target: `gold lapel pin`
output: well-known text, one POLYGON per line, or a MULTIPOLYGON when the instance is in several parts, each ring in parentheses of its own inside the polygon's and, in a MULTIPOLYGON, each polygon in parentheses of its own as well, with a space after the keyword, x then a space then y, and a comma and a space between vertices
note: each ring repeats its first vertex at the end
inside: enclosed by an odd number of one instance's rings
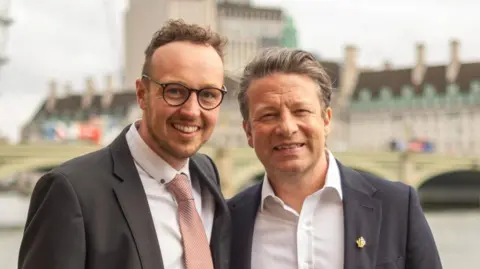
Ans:
POLYGON ((366 242, 364 238, 362 237, 361 237, 357 239, 356 242, 358 248, 363 248, 366 244, 366 242))

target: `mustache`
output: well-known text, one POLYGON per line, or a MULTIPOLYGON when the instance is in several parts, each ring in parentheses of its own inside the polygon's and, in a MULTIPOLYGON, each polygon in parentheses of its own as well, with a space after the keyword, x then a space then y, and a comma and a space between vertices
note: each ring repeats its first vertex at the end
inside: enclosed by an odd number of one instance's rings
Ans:
POLYGON ((181 115, 175 115, 177 116, 173 116, 167 120, 171 123, 175 123, 180 124, 184 123, 186 124, 195 125, 201 127, 204 125, 203 121, 195 117, 185 116, 186 115, 179 116, 181 115))

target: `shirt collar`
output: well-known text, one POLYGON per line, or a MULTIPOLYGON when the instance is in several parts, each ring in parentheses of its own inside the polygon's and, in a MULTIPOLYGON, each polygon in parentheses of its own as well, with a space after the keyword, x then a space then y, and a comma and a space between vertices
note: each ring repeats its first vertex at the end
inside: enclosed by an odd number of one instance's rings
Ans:
POLYGON ((140 121, 135 121, 130 127, 126 135, 126 139, 133 158, 137 165, 139 166, 154 179, 162 183, 169 183, 178 173, 184 173, 190 180, 189 165, 189 158, 185 165, 178 171, 170 165, 153 151, 145 142, 137 131, 140 121))
MULTIPOLYGON (((340 200, 343 200, 343 194, 341 186, 341 181, 340 172, 336 160, 331 151, 327 149, 326 152, 328 155, 328 166, 325 183, 324 187, 321 189, 330 188, 335 189, 339 196, 340 200)), ((263 211, 264 207, 264 203, 267 198, 270 197, 281 204, 284 205, 283 201, 278 197, 276 196, 270 183, 269 183, 268 177, 266 171, 265 173, 262 185, 261 198, 260 210, 263 211)))

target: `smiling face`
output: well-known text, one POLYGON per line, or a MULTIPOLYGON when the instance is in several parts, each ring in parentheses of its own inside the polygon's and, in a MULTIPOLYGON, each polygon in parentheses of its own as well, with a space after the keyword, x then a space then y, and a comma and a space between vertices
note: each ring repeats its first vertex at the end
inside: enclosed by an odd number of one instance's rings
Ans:
MULTIPOLYGON (((186 159, 196 153, 199 149, 210 137, 216 124, 220 107, 210 110, 205 110, 199 106, 197 93, 192 93, 187 101, 182 106, 169 106, 162 97, 162 87, 149 80, 139 79, 136 84, 137 88, 137 100, 143 112, 139 133, 147 144, 161 157, 175 168, 179 169, 185 163, 186 159)), ((224 76, 222 60, 213 47, 186 41, 179 41, 170 43, 160 47, 154 52, 149 70, 149 77, 161 83, 178 83, 191 88, 200 89, 209 87, 222 88, 224 76)))
POLYGON ((325 138, 328 132, 331 116, 331 108, 322 108, 317 85, 311 78, 305 75, 280 73, 275 73, 262 78, 253 80, 247 92, 249 112, 249 119, 244 122, 243 126, 247 136, 249 145, 254 148, 257 156, 264 166, 268 174, 294 174, 303 173, 320 165, 322 160, 325 160, 325 138))

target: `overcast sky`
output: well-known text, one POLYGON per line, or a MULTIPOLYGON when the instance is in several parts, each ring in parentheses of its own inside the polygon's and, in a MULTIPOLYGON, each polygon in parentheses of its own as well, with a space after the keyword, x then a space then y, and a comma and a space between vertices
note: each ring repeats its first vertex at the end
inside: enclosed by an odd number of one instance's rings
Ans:
MULTIPOLYGON (((0 11, 6 2, 11 1, 10 14, 15 21, 8 33, 6 53, 11 59, 8 65, 0 69, 0 132, 15 140, 18 136, 18 130, 31 116, 48 92, 47 84, 50 79, 55 79, 62 83, 72 81, 75 90, 80 90, 84 85, 85 76, 94 76, 98 85, 103 84, 103 75, 107 73, 118 74, 122 63, 122 12, 125 6, 126 0, 0 0, 0 11)), ((326 59, 342 60, 344 44, 353 44, 359 48, 359 65, 379 68, 386 59, 398 67, 413 64, 415 54, 414 47, 416 42, 422 42, 426 45, 427 61, 433 64, 446 63, 449 58, 449 40, 456 37, 461 43, 461 60, 466 61, 480 61, 480 18, 477 13, 480 8, 480 1, 476 0, 257 0, 252 2, 259 5, 279 5, 293 17, 298 30, 300 47, 314 51, 326 59)))

